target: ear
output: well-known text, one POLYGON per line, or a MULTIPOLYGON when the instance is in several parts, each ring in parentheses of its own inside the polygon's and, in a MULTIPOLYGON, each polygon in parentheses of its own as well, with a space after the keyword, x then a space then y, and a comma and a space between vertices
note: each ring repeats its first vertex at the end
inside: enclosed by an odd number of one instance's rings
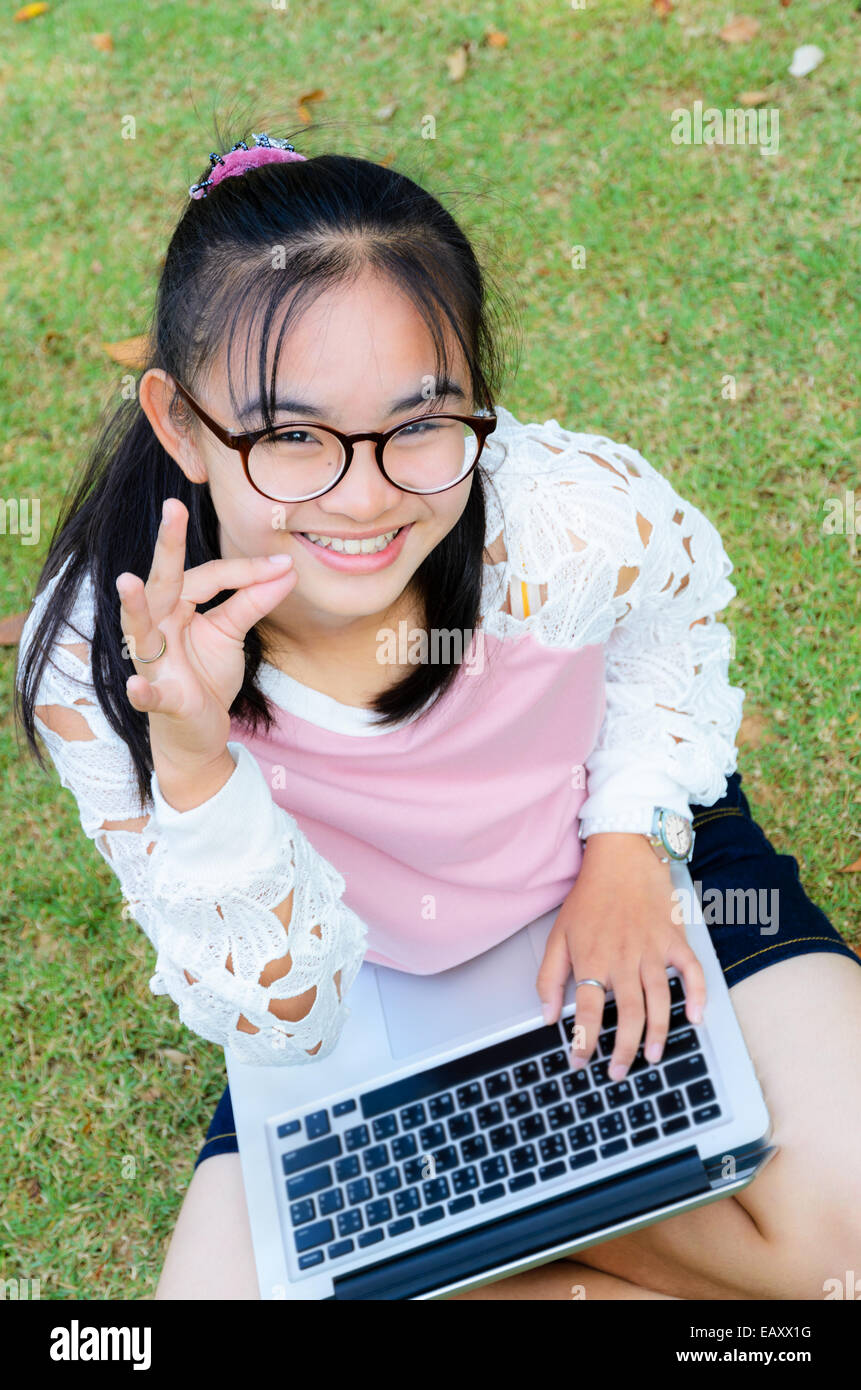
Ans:
POLYGON ((192 413, 177 392, 172 378, 162 369, 152 368, 144 373, 139 386, 139 399, 141 406, 160 442, 191 482, 199 484, 208 481, 208 471, 192 433, 192 413))

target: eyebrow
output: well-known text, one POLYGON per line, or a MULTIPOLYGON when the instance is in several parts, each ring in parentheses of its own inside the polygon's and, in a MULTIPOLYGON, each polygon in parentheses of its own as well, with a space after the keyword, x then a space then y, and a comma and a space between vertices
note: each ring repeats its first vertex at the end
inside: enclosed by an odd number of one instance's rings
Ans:
MULTIPOLYGON (((462 401, 466 399, 465 391, 453 380, 445 379, 440 384, 440 389, 430 397, 420 390, 390 402, 386 414, 390 416, 425 404, 430 400, 436 400, 452 397, 462 401)), ((313 417, 321 421, 327 419, 331 421, 337 419, 337 412, 333 412, 325 406, 289 397, 281 397, 275 402, 273 418, 282 413, 301 418, 313 417)), ((238 413, 238 420, 244 424, 262 416, 262 398, 247 402, 238 413)))

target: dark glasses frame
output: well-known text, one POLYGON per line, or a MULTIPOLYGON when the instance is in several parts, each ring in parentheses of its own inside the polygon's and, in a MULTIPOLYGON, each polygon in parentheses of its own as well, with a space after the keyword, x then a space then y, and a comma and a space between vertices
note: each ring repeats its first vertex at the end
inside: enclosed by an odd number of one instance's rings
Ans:
POLYGON ((479 440, 476 456, 469 468, 455 481, 438 488, 423 489, 403 487, 388 476, 383 465, 383 450, 387 441, 405 427, 435 417, 435 413, 427 413, 401 422, 390 430, 346 433, 317 421, 281 421, 271 429, 264 428, 249 432, 232 432, 219 425, 175 378, 171 377, 180 395, 210 431, 226 446, 239 451, 247 481, 261 495, 272 501, 281 502, 313 500, 331 490, 342 480, 353 460, 353 443, 368 439, 374 441, 377 464, 387 481, 400 490, 413 494, 428 495, 443 492, 455 486, 469 476, 478 463, 488 438, 497 425, 498 417, 491 410, 475 415, 466 415, 437 412, 438 417, 456 420, 470 426, 479 440), (252 448, 259 439, 278 430, 298 427, 325 429, 339 440, 345 452, 345 461, 337 477, 323 488, 305 497, 294 499, 273 498, 256 485, 250 475, 248 460, 252 448))

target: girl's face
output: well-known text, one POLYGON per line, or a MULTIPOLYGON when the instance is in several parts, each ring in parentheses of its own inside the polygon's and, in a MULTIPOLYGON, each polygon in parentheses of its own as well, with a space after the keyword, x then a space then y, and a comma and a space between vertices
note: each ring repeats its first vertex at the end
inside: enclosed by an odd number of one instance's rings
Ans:
MULTIPOLYGON (((423 560, 456 524, 467 503, 474 474, 444 492, 424 496, 406 493, 387 481, 377 465, 373 440, 357 441, 350 469, 334 488, 313 500, 296 503, 274 502, 256 492, 245 477, 237 451, 226 448, 201 426, 199 454, 218 517, 221 552, 225 558, 287 552, 292 555, 298 581, 281 606, 271 612, 266 625, 300 640, 321 629, 376 628, 378 619, 399 599, 423 560), (381 556, 334 555, 307 539, 307 535, 358 539, 400 530, 381 556)), ((421 316, 390 282, 367 275, 345 289, 339 287, 320 296, 291 328, 282 346, 273 417, 275 421, 308 420, 349 432, 387 429, 427 410, 428 384, 432 383, 433 343, 421 316), (293 404, 286 410, 276 404, 288 400, 293 404)), ((232 409, 223 360, 207 380, 201 405, 229 430, 263 428, 260 411, 236 417, 232 409)), ((474 409, 464 357, 452 343, 454 367, 450 393, 435 399, 433 409, 468 414, 474 409)), ((240 405, 253 404, 254 389, 238 394, 240 405)), ((256 343, 251 343, 248 362, 257 363, 256 343)))

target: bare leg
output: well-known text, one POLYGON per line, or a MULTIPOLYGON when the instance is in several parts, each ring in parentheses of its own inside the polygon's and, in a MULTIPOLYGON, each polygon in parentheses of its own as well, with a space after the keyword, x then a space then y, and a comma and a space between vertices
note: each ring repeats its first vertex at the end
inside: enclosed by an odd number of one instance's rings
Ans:
POLYGON ((861 969, 843 956, 816 952, 779 962, 731 987, 731 995, 773 1122, 773 1138, 780 1150, 742 1193, 577 1253, 572 1260, 687 1299, 822 1299, 826 1279, 843 1279, 847 1270, 861 1269, 861 1219, 857 1197, 861 1187, 861 1076, 857 1061, 861 1047, 861 969))
POLYGON ((155 1296, 156 1300, 207 1299, 240 1301, 260 1298, 239 1156, 236 1152, 209 1157, 195 1169, 179 1214, 155 1296))

